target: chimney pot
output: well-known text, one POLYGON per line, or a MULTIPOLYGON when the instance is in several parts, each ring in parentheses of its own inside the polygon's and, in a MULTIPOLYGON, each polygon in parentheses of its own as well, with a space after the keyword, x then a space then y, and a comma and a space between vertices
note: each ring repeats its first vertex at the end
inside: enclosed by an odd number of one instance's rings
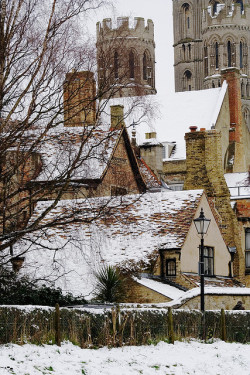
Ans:
POLYGON ((190 131, 191 132, 196 132, 197 130, 197 126, 191 126, 189 127, 190 131))

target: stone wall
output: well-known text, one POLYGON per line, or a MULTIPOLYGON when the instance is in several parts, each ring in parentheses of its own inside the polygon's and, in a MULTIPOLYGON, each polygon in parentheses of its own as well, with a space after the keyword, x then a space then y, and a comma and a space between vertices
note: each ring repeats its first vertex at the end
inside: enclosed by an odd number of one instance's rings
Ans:
POLYGON ((199 189, 203 188, 208 196, 214 199, 215 207, 219 213, 222 220, 219 224, 222 233, 227 246, 233 247, 236 246, 237 250, 234 262, 234 274, 240 281, 244 282, 245 278, 245 260, 241 242, 240 233, 236 216, 231 208, 230 193, 224 178, 224 174, 221 157, 221 133, 215 130, 209 131, 191 132, 185 134, 187 159, 187 174, 184 185, 185 190, 199 189))
POLYGON ((171 301, 171 299, 157 292, 138 283, 131 278, 130 278, 126 280, 127 290, 128 292, 127 297, 125 302, 130 303, 158 303, 167 302, 171 301))
MULTIPOLYGON (((226 294, 227 295, 206 294, 205 297, 205 309, 208 310, 220 310, 218 309, 232 310, 235 305, 236 305, 238 301, 242 301, 243 305, 246 310, 250 310, 250 296, 249 294, 241 295, 234 294, 230 295, 226 294)), ((189 309, 200 309, 200 296, 195 296, 197 297, 192 298, 180 305, 176 306, 172 307, 174 308, 189 309)))

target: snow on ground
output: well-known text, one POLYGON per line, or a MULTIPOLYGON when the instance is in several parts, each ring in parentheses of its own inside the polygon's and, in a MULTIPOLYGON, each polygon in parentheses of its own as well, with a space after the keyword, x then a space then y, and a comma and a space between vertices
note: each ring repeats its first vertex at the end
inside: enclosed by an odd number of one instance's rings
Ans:
POLYGON ((91 375, 118 375, 136 375, 140 374, 149 375, 155 374, 160 375, 182 375, 186 374, 205 375, 233 375, 237 374, 244 375, 249 375, 250 371, 250 359, 249 352, 250 346, 236 343, 225 343, 221 341, 217 341, 211 344, 206 344, 195 341, 188 342, 177 342, 173 345, 162 342, 155 346, 126 347, 109 349, 105 347, 97 350, 86 349, 82 349, 69 343, 63 343, 61 348, 54 346, 39 346, 29 345, 19 346, 10 344, 8 345, 0 346, 0 374, 31 375, 51 374, 56 375, 76 375, 80 374, 91 375))

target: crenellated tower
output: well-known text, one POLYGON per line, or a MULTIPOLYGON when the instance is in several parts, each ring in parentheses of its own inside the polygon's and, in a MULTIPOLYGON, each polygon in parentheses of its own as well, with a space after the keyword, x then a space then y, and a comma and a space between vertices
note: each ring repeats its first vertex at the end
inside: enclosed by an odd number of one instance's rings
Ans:
POLYGON ((134 23, 131 27, 128 17, 121 17, 117 19, 117 24, 114 28, 111 19, 104 19, 102 23, 97 22, 97 50, 98 72, 98 82, 99 92, 103 98, 156 94, 155 83, 155 53, 154 30, 154 23, 149 19, 146 24, 143 18, 134 18, 134 23))
POLYGON ((177 92, 191 90, 197 90, 216 87, 220 87, 222 82, 221 75, 221 70, 229 68, 237 68, 240 72, 242 108, 246 123, 250 132, 250 0, 173 0, 174 38, 174 43, 175 59, 174 63, 175 69, 175 87, 177 92))

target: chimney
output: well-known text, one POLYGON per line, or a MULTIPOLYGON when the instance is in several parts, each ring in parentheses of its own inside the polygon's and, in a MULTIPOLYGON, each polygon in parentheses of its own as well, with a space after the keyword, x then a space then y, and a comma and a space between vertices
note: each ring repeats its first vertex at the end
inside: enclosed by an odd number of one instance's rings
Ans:
POLYGON ((111 117, 111 130, 120 129, 125 126, 124 119, 124 106, 120 105, 114 105, 110 107, 111 117))
POLYGON ((94 73, 87 71, 78 72, 74 70, 72 72, 66 74, 66 78, 64 84, 64 126, 71 127, 95 125, 96 117, 96 83, 94 77, 94 73))
POLYGON ((226 68, 221 71, 222 81, 226 80, 228 85, 229 102, 230 116, 230 131, 229 135, 230 147, 231 152, 230 159, 234 161, 232 168, 232 172, 243 172, 246 170, 246 166, 243 139, 243 118, 242 111, 241 92, 240 77, 240 73, 239 69, 232 67, 234 68, 226 68))

